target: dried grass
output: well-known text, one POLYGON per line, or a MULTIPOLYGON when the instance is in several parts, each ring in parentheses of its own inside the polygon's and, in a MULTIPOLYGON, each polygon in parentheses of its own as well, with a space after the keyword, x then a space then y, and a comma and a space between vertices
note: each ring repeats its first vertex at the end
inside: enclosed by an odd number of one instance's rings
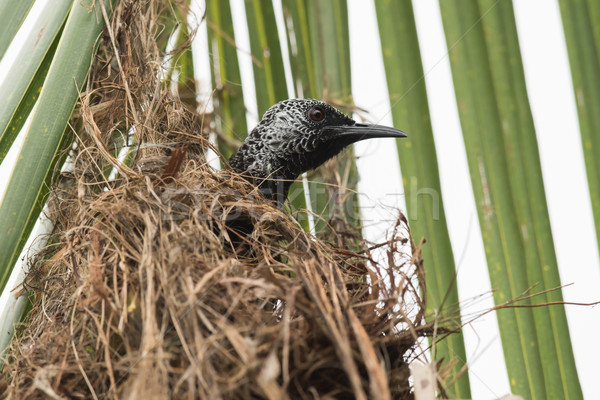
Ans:
POLYGON ((402 244, 410 240, 406 220, 401 216, 387 248, 387 263, 374 262, 365 243, 354 241, 352 247, 329 244, 306 233, 290 215, 265 201, 246 181, 228 172, 214 172, 201 157, 208 145, 201 119, 170 96, 160 80, 160 54, 155 40, 164 4, 154 1, 122 1, 102 42, 87 87, 72 123, 78 145, 72 152, 73 170, 58 177, 52 196, 50 216, 56 225, 50 245, 32 267, 26 285, 32 289, 33 307, 21 332, 12 344, 4 373, 5 397, 12 399, 61 398, 198 399, 374 399, 411 398, 406 360, 417 339, 429 329, 423 322, 423 305, 408 270, 422 277, 422 263, 415 248, 414 258, 399 266, 402 244), (111 152, 129 133, 133 132, 138 146, 129 168, 120 163, 111 152), (113 182, 105 178, 108 170, 117 167, 120 174, 113 182), (240 225, 249 233, 240 237, 240 225))

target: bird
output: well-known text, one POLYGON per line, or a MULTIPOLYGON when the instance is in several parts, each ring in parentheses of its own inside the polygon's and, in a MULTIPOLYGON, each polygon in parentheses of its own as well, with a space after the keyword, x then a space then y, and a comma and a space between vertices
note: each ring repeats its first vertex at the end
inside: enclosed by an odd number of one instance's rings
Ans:
POLYGON ((288 99, 279 102, 268 109, 258 124, 248 135, 245 141, 229 159, 229 164, 233 170, 257 186, 264 196, 275 201, 280 205, 284 203, 291 185, 295 179, 303 173, 316 168, 339 153, 346 147, 359 141, 375 138, 405 138, 407 134, 398 129, 381 125, 359 123, 326 102, 313 99, 288 99))

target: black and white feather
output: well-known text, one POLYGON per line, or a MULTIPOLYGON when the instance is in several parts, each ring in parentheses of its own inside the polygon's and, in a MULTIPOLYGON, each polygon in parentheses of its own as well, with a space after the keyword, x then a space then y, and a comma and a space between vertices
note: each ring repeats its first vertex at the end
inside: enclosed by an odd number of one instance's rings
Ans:
POLYGON ((289 99, 276 104, 267 111, 257 126, 252 130, 243 144, 230 158, 229 163, 236 171, 246 176, 259 186, 264 194, 281 202, 285 199, 290 186, 297 177, 304 172, 317 167, 337 154, 348 145, 364 139, 380 137, 406 137, 403 132, 396 129, 378 125, 357 124, 354 120, 325 102, 311 99, 289 99))

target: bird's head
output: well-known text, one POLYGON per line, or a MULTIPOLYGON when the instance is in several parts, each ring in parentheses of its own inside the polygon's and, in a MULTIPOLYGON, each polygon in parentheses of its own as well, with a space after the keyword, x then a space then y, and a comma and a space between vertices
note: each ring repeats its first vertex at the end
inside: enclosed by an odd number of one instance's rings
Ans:
POLYGON ((350 144, 363 140, 373 138, 392 137, 397 138, 406 137, 405 133, 396 129, 380 125, 360 124, 325 102, 311 99, 291 99, 280 102, 269 108, 257 126, 248 136, 245 142, 230 159, 231 166, 239 172, 246 172, 258 179, 277 180, 284 180, 290 184, 284 184, 286 193, 292 181, 304 172, 319 166, 350 144))

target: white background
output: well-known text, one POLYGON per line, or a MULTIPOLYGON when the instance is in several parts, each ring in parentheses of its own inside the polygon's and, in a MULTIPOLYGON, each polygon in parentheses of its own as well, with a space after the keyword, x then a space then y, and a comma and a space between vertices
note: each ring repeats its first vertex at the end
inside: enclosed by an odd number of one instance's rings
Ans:
MULTIPOLYGON (((537 134, 550 216, 562 282, 571 285, 563 289, 564 301, 579 302, 599 301, 600 265, 585 171, 577 117, 561 19, 557 0, 514 0, 514 6, 529 96, 537 134)), ((458 271, 459 296, 467 314, 492 307, 489 280, 453 89, 447 51, 438 3, 434 0, 414 0, 413 4, 422 56, 441 179, 443 200, 458 271)), ((352 77, 353 92, 356 105, 369 111, 372 122, 391 125, 391 117, 374 8, 372 1, 349 1, 352 77)), ((381 240, 384 236, 395 207, 405 208, 396 148, 387 139, 361 142, 355 146, 361 180, 359 188, 366 221, 383 221, 369 224, 364 233, 372 240, 381 240)), ((494 313, 490 314, 464 329, 473 399, 494 399, 510 392, 494 313)), ((566 310, 580 379, 586 399, 600 399, 600 388, 597 382, 597 360, 600 356, 600 343, 597 339, 600 328, 600 307, 567 306, 566 310)), ((254 99, 252 69, 248 54, 249 46, 242 0, 233 0, 232 4, 235 30, 244 84, 244 96, 249 109, 248 126, 254 126, 258 118, 254 99)), ((210 89, 205 26, 201 26, 193 47, 198 56, 194 67, 202 92, 206 95, 210 89)), ((3 194, 16 154, 13 150, 0 168, 0 189, 3 194)), ((10 48, 0 65, 0 81, 13 60, 10 48)), ((274 0, 281 36, 284 32, 280 0, 274 0)), ((287 65, 288 89, 293 93, 289 70, 287 65)), ((196 10, 202 9, 201 1, 193 1, 196 10)), ((35 17, 39 10, 37 4, 30 13, 35 17)), ((33 24, 25 23, 23 31, 33 24)))
MULTIPOLYGON (((564 36, 557 2, 545 0, 519 0, 514 2, 519 38, 521 44, 528 90, 538 138, 549 209, 562 283, 574 283, 563 290, 564 301, 591 302, 599 300, 600 274, 598 251, 584 166, 581 142, 564 36)), ((461 302, 470 304, 463 312, 471 312, 493 306, 489 295, 473 304, 471 300, 491 290, 467 165, 438 3, 434 0, 413 1, 440 171, 444 204, 458 271, 458 285, 461 302)), ((352 48, 353 88, 356 104, 373 112, 374 119, 391 125, 380 49, 376 25, 374 9, 371 2, 350 2, 350 27, 352 48)), ((507 375, 503 367, 503 358, 495 315, 491 314, 464 329, 473 399, 496 398, 510 391, 507 375)), ((600 323, 600 308, 567 306, 566 310, 581 383, 587 400, 600 398, 597 377, 596 359, 600 354, 600 346, 596 338, 600 323)), ((392 182, 387 179, 396 149, 383 140, 359 143, 356 147, 361 158, 358 168, 362 178, 361 190, 372 195, 392 182), (385 184, 378 180, 384 170, 385 184)), ((388 199, 387 193, 378 193, 379 198, 388 199)))

